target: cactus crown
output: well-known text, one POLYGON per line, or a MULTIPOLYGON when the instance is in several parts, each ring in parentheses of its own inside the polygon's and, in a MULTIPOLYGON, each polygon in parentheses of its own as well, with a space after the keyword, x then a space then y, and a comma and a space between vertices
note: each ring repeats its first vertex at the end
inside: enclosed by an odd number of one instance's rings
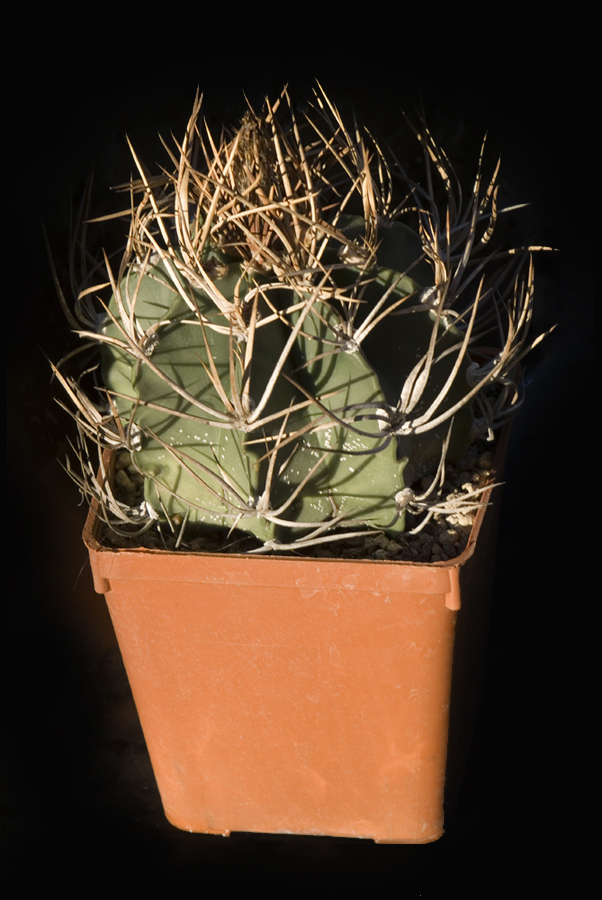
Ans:
MULTIPOLYGON (((390 161, 369 134, 347 130, 335 106, 317 89, 311 113, 298 120, 286 92, 258 116, 250 109, 237 130, 216 140, 199 123, 201 100, 197 97, 182 143, 171 155, 173 170, 150 177, 132 150, 140 177, 121 188, 130 195, 128 240, 117 265, 106 258, 81 272, 73 321, 82 338, 100 348, 102 384, 91 392, 61 364, 54 370, 70 398, 79 433, 80 487, 101 501, 101 513, 112 526, 143 529, 166 522, 183 537, 199 528, 239 529, 258 538, 261 550, 298 548, 369 529, 404 531, 406 510, 418 507, 411 483, 432 473, 432 503, 439 504, 445 461, 459 459, 477 434, 490 435, 521 403, 517 364, 527 350, 533 298, 532 248, 500 253, 489 248, 497 216, 497 173, 484 181, 480 156, 471 197, 465 202, 447 159, 426 128, 415 132, 426 157, 426 187, 411 182, 396 158, 390 161), (135 504, 116 498, 100 452, 100 477, 91 448, 121 448, 144 481, 144 500, 135 504)), ((475 505, 480 497, 468 494, 465 503, 475 505)))

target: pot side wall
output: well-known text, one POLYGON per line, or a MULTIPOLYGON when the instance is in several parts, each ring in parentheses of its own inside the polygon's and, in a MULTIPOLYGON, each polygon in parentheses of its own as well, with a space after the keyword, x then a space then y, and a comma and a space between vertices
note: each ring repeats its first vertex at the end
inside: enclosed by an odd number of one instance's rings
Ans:
MULTIPOLYGON (((259 586, 162 582, 119 583, 106 595, 168 819, 182 829, 205 832, 254 831, 342 835, 387 840, 435 840, 442 832, 442 812, 455 612, 447 608, 440 595, 379 589, 346 586, 333 589, 297 587, 292 570, 289 584, 259 586)), ((333 583, 340 584, 336 565, 332 571, 333 583)))

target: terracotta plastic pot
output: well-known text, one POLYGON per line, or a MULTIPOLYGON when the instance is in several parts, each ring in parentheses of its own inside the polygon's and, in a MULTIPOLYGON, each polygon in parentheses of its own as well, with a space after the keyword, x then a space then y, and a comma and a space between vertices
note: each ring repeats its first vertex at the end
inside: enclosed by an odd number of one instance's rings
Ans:
POLYGON ((479 511, 467 549, 453 561, 428 564, 277 557, 109 549, 98 543, 99 522, 91 512, 84 531, 97 591, 105 595, 129 678, 167 818, 177 827, 192 832, 227 834, 236 831, 365 837, 384 842, 421 843, 435 840, 442 835, 447 756, 449 793, 457 792, 469 743, 486 619, 496 515, 495 507, 479 511))

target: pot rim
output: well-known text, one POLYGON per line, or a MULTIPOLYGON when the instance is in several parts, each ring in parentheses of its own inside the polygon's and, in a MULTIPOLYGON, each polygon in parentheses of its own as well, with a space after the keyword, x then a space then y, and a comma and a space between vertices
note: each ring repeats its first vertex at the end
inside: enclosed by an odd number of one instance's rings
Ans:
MULTIPOLYGON (((142 554, 157 556, 173 556, 178 558, 193 557, 203 557, 220 558, 231 560, 238 559, 251 560, 256 559, 305 560, 326 565, 347 564, 363 564, 436 568, 454 568, 462 566, 473 554, 486 511, 490 503, 494 486, 501 487, 500 483, 495 484, 493 480, 482 496, 484 505, 477 511, 466 547, 459 555, 448 560, 432 562, 386 559, 351 559, 335 557, 313 557, 298 553, 273 553, 268 554, 230 553, 215 551, 176 550, 140 547, 124 548, 110 547, 103 543, 100 534, 102 521, 98 515, 99 503, 95 498, 91 503, 82 534, 83 540, 88 550, 96 553, 138 556, 142 554)), ((510 423, 507 423, 500 431, 494 456, 493 473, 502 471, 509 438, 510 423)), ((105 460, 107 462, 113 451, 107 449, 105 460)))

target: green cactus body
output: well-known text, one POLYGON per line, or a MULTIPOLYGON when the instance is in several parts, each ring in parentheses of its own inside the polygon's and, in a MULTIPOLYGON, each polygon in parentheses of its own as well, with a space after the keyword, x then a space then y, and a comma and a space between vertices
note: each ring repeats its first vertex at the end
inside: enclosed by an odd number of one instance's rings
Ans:
MULTIPOLYGON (((340 339, 345 327, 345 312, 310 289, 301 291, 268 278, 264 296, 259 293, 251 370, 243 374, 245 339, 237 340, 206 290, 191 287, 175 266, 159 262, 141 275, 133 268, 120 286, 121 309, 114 296, 109 308, 113 319, 105 328, 103 377, 124 420, 139 427, 140 447, 132 454, 136 465, 145 476, 145 500, 162 516, 186 515, 189 525, 242 529, 265 542, 341 517, 342 523, 402 531, 405 516, 396 509, 396 495, 407 485, 403 474, 409 459, 416 475, 437 466, 447 425, 424 438, 389 434, 383 410, 395 405, 405 378, 429 344, 434 316, 412 299, 380 324, 360 347, 340 339), (243 396, 243 381, 249 377, 250 412, 257 403, 289 344, 288 352, 260 417, 264 424, 241 427, 229 413, 228 402, 243 396), (122 345, 128 310, 134 308, 137 327, 147 335, 147 358, 137 359, 122 345), (219 378, 220 392, 209 375, 213 368, 219 378), (422 468, 415 461, 421 454, 422 468)), ((363 277, 356 266, 337 267, 336 283, 361 281, 359 324, 390 287, 392 300, 420 293, 420 285, 404 271, 429 272, 423 261, 413 266, 422 251, 419 239, 411 230, 399 224, 386 233, 378 255, 388 264, 399 258, 398 269, 378 265, 363 277)), ((221 258, 227 273, 213 280, 222 297, 233 303, 236 290, 241 305, 254 281, 244 276, 241 262, 221 258)), ((421 404, 429 403, 451 368, 453 355, 437 365, 441 369, 421 404)), ((365 226, 360 218, 345 219, 345 235, 359 236, 365 226)), ((446 349, 458 341, 441 323, 441 340, 446 349)))

